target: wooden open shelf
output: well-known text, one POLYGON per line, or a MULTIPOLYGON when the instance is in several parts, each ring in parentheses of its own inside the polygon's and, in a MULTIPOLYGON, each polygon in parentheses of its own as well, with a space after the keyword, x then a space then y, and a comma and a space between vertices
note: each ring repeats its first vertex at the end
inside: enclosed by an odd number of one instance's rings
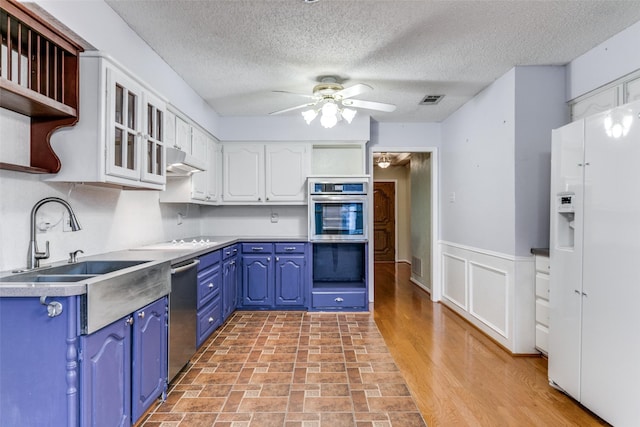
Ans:
POLYGON ((57 173, 60 169, 60 161, 50 146, 49 136, 58 128, 76 124, 78 117, 79 81, 79 70, 78 55, 84 49, 29 9, 13 0, 0 0, 0 35, 1 39, 0 64, 0 107, 31 117, 30 166, 0 163, 0 168, 35 173, 57 173))

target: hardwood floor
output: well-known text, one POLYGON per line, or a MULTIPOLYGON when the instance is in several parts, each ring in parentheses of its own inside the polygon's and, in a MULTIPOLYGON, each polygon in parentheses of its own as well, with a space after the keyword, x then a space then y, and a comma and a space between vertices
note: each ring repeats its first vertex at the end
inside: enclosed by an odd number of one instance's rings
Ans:
POLYGON ((375 263, 375 300, 373 312, 374 319, 407 383, 422 414, 429 427, 444 426, 592 426, 607 425, 569 398, 548 385, 546 359, 539 357, 514 357, 442 304, 431 302, 428 294, 410 282, 410 265, 402 263, 375 263))

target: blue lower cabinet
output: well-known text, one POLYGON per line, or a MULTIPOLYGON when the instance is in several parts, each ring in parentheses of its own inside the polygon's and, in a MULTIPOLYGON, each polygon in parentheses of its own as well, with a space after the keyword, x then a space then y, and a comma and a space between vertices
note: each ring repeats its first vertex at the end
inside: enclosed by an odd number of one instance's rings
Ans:
POLYGON ((367 297, 365 289, 345 289, 341 290, 331 289, 324 290, 318 289, 312 289, 312 308, 320 310, 339 310, 348 309, 361 310, 367 307, 367 297))
POLYGON ((80 359, 81 391, 81 426, 129 426, 136 422, 158 397, 163 396, 167 389, 167 377, 168 299, 164 297, 90 335, 82 336, 80 341, 81 355, 80 359))
POLYGON ((223 279, 221 263, 222 257, 222 250, 216 250, 199 258, 201 262, 198 267, 198 288, 196 335, 196 346, 200 347, 222 322, 222 305, 223 279))
POLYGON ((79 396, 81 389, 79 382, 78 349, 78 319, 79 297, 72 297, 47 297, 44 304, 59 304, 63 311, 57 316, 49 318, 46 306, 36 297, 12 297, 0 298, 0 336, 2 340, 0 347, 0 426, 41 427, 80 427, 79 412, 79 396))
POLYGON ((244 306, 267 307, 272 307, 274 299, 272 255, 256 255, 252 254, 243 256, 242 265, 242 303, 244 306))
POLYGON ((38 297, 13 298, 0 298, 0 335, 5 345, 0 345, 0 426, 42 427, 132 426, 157 398, 167 392, 167 371, 168 299, 164 297, 117 321, 89 335, 79 335, 82 296, 67 297, 48 297, 42 301, 38 297), (47 309, 53 303, 62 311, 50 318, 47 309))
POLYGON ((243 243, 242 248, 241 275, 241 290, 240 307, 248 309, 306 309, 308 304, 309 275, 307 259, 307 243, 243 243))
POLYGON ((307 288, 306 284, 307 280, 306 260, 304 255, 276 255, 275 262, 275 284, 276 306, 303 306, 305 301, 305 296, 307 288))
POLYGON ((167 368, 168 310, 167 299, 163 298, 134 313, 133 337, 132 380, 132 421, 137 421, 159 396, 164 396, 167 390, 167 368))
POLYGON ((196 328, 197 332, 197 347, 200 347, 213 332, 221 325, 222 320, 222 305, 220 295, 211 301, 197 312, 197 326, 196 328))
POLYGON ((237 256, 237 249, 233 250, 227 250, 223 250, 225 256, 228 252, 230 255, 224 259, 223 264, 222 280, 223 284, 222 295, 222 322, 224 322, 235 310, 237 306, 238 292, 237 287, 238 279, 237 256))
POLYGON ((82 336, 81 341, 81 414, 82 426, 98 426, 102 425, 117 426, 128 426, 132 424, 131 413, 131 330, 130 316, 111 324, 90 335, 82 336))

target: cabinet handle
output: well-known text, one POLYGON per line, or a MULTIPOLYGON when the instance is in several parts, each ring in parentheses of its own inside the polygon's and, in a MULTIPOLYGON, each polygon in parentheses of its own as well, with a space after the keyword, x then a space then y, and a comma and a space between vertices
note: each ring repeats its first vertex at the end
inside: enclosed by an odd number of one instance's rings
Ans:
POLYGON ((265 248, 261 247, 252 247, 252 251, 261 251, 265 248))
POLYGON ((209 283, 208 288, 210 288, 210 289, 214 287, 214 284, 213 283, 209 283))
POLYGON ((344 301, 344 299, 340 297, 337 297, 333 300, 336 302, 340 303, 344 301))
POLYGON ((139 318, 144 319, 145 315, 145 312, 144 311, 140 311, 142 312, 138 313, 138 317, 141 317, 139 318))
POLYGON ((271 257, 267 257, 267 261, 270 262, 271 261, 271 257))
POLYGON ((237 249, 233 249, 233 253, 235 254, 239 251, 237 249))
POLYGON ((280 260, 280 258, 276 256, 275 259, 276 262, 279 262, 280 260))
POLYGON ((287 251, 295 251, 296 249, 296 247, 285 247, 284 250, 287 251))
POLYGON ((236 261, 234 260, 230 262, 230 265, 235 265, 236 263, 236 261))
POLYGON ((212 317, 211 316, 208 320, 209 323, 213 323, 214 322, 214 318, 212 317))
POLYGON ((125 320, 125 324, 130 326, 133 325, 134 322, 133 317, 130 317, 125 320))

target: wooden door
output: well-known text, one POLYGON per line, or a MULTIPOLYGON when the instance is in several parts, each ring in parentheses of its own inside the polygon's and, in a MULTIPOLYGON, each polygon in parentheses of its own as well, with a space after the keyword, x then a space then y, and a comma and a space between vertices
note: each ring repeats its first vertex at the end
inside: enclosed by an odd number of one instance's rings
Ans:
POLYGON ((395 182, 374 182, 374 261, 395 261, 395 182))

